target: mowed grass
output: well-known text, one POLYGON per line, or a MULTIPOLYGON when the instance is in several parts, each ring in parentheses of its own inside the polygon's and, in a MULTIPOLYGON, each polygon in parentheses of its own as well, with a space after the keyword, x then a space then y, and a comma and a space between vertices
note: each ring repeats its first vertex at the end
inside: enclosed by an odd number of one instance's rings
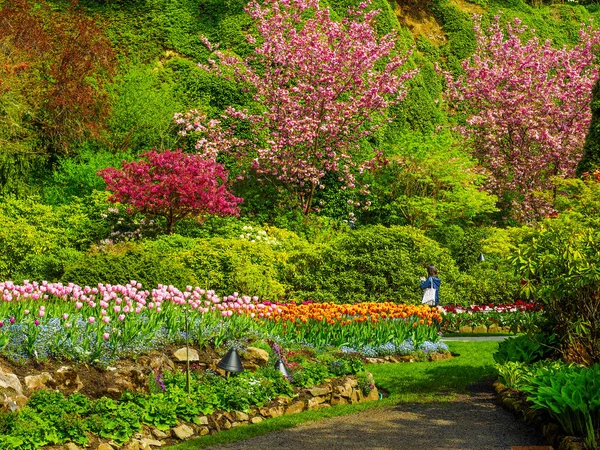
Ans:
POLYGON ((169 447, 172 450, 194 450, 214 445, 223 445, 291 427, 301 423, 350 414, 400 403, 425 403, 437 401, 447 402, 453 400, 457 394, 465 393, 468 386, 473 383, 496 375, 492 354, 497 350, 498 342, 448 342, 451 352, 459 355, 452 359, 436 362, 426 362, 368 365, 367 370, 373 373, 376 385, 389 394, 384 400, 352 405, 343 405, 315 411, 308 411, 267 420, 258 424, 240 427, 191 440, 178 445, 169 447))

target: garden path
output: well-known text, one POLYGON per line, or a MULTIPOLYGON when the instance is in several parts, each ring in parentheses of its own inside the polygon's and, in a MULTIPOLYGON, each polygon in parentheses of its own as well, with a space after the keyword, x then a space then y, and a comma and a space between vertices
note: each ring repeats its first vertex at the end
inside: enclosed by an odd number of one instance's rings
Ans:
POLYGON ((495 341, 502 341, 512 336, 505 335, 499 336, 491 335, 493 336, 475 336, 469 337, 471 336, 453 337, 442 337, 441 341, 449 341, 472 342, 495 341))
POLYGON ((468 394, 458 396, 454 401, 425 404, 402 404, 365 411, 361 413, 302 424, 287 430, 279 431, 224 446, 206 447, 215 450, 268 450, 272 449, 335 450, 355 449, 384 450, 390 449, 411 450, 509 450, 511 446, 546 445, 542 436, 515 416, 494 403, 494 397, 490 381, 473 384, 468 394))

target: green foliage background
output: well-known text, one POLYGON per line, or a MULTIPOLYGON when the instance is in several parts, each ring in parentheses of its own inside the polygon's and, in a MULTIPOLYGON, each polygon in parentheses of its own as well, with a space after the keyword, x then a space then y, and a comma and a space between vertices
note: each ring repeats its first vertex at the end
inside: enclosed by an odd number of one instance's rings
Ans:
MULTIPOLYGON (((244 37, 255 30, 244 9, 247 0, 80 0, 79 5, 100 24, 116 51, 120 65, 109 89, 111 109, 105 137, 76 144, 68 155, 48 158, 34 153, 36 134, 27 133, 27 139, 15 139, 27 126, 22 100, 8 94, 0 96, 0 140, 0 274, 2 278, 59 280, 93 285, 99 282, 124 283, 134 278, 149 287, 160 283, 178 285, 197 284, 227 295, 234 291, 275 300, 363 301, 368 299, 419 302, 418 278, 429 263, 437 264, 442 280, 442 302, 463 304, 513 301, 519 297, 519 280, 509 260, 526 233, 520 228, 507 228, 495 206, 496 198, 480 190, 485 178, 455 132, 441 95, 445 84, 435 65, 459 73, 461 61, 475 50, 472 12, 479 12, 484 26, 498 13, 504 23, 516 17, 558 46, 575 43, 580 24, 600 15, 597 5, 545 5, 535 8, 521 0, 482 0, 467 2, 448 0, 418 1, 414 9, 439 24, 444 39, 433 41, 424 35, 415 36, 398 20, 396 3, 385 0, 374 0, 371 7, 379 10, 377 33, 397 32, 398 50, 413 50, 406 66, 419 69, 403 102, 388 111, 392 121, 360 144, 364 154, 381 149, 389 163, 374 174, 365 174, 357 181, 370 187, 369 209, 351 207, 355 195, 336 188, 335 180, 315 200, 322 203, 320 214, 307 218, 290 209, 286 193, 259 183, 251 177, 234 184, 235 193, 245 199, 241 219, 210 219, 201 225, 192 221, 179 224, 175 236, 160 237, 160 219, 130 216, 122 205, 107 204, 103 181, 95 175, 99 169, 117 165, 150 148, 189 148, 190 143, 178 136, 171 120, 174 113, 197 108, 216 118, 226 107, 259 108, 239 85, 200 68, 196 63, 205 63, 209 53, 201 42, 201 35, 244 58, 254 50, 244 37), (278 243, 273 245, 240 238, 244 224, 265 230, 278 243), (476 264, 480 252, 486 254, 486 263, 476 264)), ((338 19, 360 0, 323 0, 338 19)), ((575 186, 565 187, 565 205, 586 194, 575 186)), ((67 10, 70 0, 48 0, 55 11, 67 10)), ((233 161, 223 160, 235 176, 233 161)), ((587 146, 592 149, 594 136, 590 135, 587 146)))

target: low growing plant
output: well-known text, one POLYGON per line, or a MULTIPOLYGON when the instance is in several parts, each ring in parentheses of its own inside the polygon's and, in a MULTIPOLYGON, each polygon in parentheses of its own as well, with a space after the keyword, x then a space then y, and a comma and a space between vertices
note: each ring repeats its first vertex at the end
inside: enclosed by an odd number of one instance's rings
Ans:
POLYGON ((600 365, 597 364, 589 368, 573 366, 545 367, 537 370, 522 388, 527 395, 527 399, 533 403, 533 408, 546 410, 560 424, 567 435, 576 436, 583 436, 587 447, 594 449, 598 448, 596 433, 600 428, 600 365))

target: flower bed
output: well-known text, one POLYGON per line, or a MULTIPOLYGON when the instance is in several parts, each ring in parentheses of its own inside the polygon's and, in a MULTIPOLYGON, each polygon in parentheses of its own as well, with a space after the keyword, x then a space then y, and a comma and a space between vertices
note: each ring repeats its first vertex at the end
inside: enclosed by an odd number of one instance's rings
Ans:
POLYGON ((440 307, 441 317, 441 330, 445 333, 459 332, 464 333, 515 333, 530 326, 536 321, 543 312, 541 306, 533 302, 524 302, 519 300, 513 304, 495 305, 475 305, 468 307, 462 307, 454 305, 447 305, 440 307))
POLYGON ((387 344, 400 348, 409 338, 414 346, 438 339, 439 311, 425 306, 401 305, 390 303, 367 303, 356 305, 312 304, 296 305, 280 305, 261 301, 256 297, 240 296, 236 293, 221 298, 212 291, 189 286, 182 292, 172 286, 160 286, 149 291, 134 281, 124 286, 99 284, 95 287, 82 287, 72 284, 26 282, 20 286, 10 282, 0 283, 0 353, 14 360, 60 358, 107 365, 118 358, 137 355, 166 345, 181 343, 187 338, 200 348, 209 343, 218 348, 226 341, 240 339, 245 335, 277 336, 285 343, 305 342, 316 347, 345 344, 360 351, 363 345, 378 349, 387 344))
MULTIPOLYGON (((57 374, 66 372, 64 366, 56 373, 25 377, 29 399, 15 412, 0 412, 0 449, 13 449, 66 448, 88 447, 109 449, 108 445, 126 449, 157 447, 239 426, 257 423, 265 419, 298 412, 379 399, 379 395, 371 375, 362 370, 354 375, 340 375, 332 380, 333 374, 325 370, 329 380, 305 387, 301 381, 297 387, 268 365, 253 372, 248 371, 231 377, 223 377, 212 371, 192 371, 189 394, 186 388, 186 374, 178 369, 145 378, 145 383, 138 379, 137 386, 124 392, 116 399, 106 397, 90 398, 77 391, 84 385, 80 381, 80 369, 68 368, 74 382, 69 386, 59 386, 72 392, 68 396, 49 387, 58 379, 57 374)), ((121 366, 113 372, 112 377, 130 383, 132 379, 121 366)), ((11 377, 0 368, 0 380, 11 377)), ((321 364, 325 369, 331 365, 321 364)), ((360 363, 353 368, 362 368, 360 363)), ((141 372, 144 367, 134 369, 141 372)))
POLYGON ((4 407, 15 412, 0 413, 0 449, 36 449, 43 445, 72 443, 95 446, 109 440, 119 445, 135 439, 162 444, 196 435, 201 435, 287 413, 370 399, 377 397, 373 380, 364 371, 364 362, 387 362, 440 359, 449 355, 446 345, 438 341, 439 312, 435 308, 389 303, 366 303, 354 305, 306 303, 301 305, 261 302, 258 298, 238 295, 219 297, 212 291, 190 286, 181 291, 172 286, 161 286, 148 291, 133 281, 125 285, 98 285, 94 287, 42 282, 0 283, 0 392, 4 394, 4 407), (262 358, 247 365, 255 370, 227 378, 217 367, 218 357, 228 346, 247 347, 253 343, 263 346, 252 350, 262 358), (179 348, 171 357, 156 351, 172 348, 185 342, 192 346, 192 374, 190 388, 176 365, 187 358, 187 350, 179 348), (272 367, 273 357, 287 363, 292 379, 287 379, 272 367), (322 384, 335 378, 344 380, 327 387, 322 384), (202 362, 199 354, 209 358, 202 362))

